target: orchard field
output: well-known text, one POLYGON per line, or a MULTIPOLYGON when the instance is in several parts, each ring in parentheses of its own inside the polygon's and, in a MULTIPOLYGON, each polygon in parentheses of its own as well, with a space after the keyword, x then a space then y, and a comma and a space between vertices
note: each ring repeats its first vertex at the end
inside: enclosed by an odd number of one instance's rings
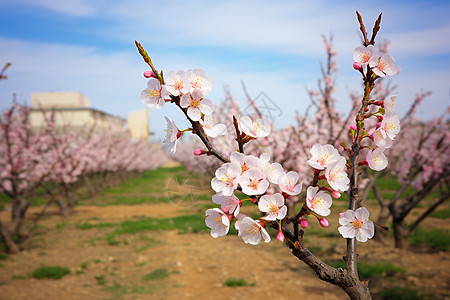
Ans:
MULTIPOLYGON (((183 166, 167 165, 158 169, 144 172, 142 176, 103 191, 93 198, 87 198, 79 191, 75 207, 70 215, 63 217, 56 206, 49 208, 31 237, 23 246, 24 250, 17 254, 8 255, 0 244, 0 299, 237 299, 256 299, 270 297, 278 299, 347 299, 346 294, 338 288, 317 279, 312 271, 291 254, 289 249, 275 238, 277 231, 269 231, 273 241, 254 246, 244 244, 233 229, 229 235, 216 239, 212 238, 205 224, 205 210, 216 206, 211 200, 210 177, 188 171, 183 166)), ((450 206, 446 203, 421 224, 409 239, 409 247, 404 250, 395 249, 391 232, 383 243, 375 241, 358 244, 359 273, 362 280, 367 281, 375 299, 447 299, 450 295, 449 222, 450 206)), ((346 249, 337 230, 339 212, 347 210, 347 201, 343 197, 334 201, 329 221, 331 225, 324 230, 314 221, 306 229, 305 244, 317 256, 334 266, 342 266, 342 256, 346 249)), ((383 177, 377 181, 384 197, 389 197, 396 188, 393 178, 383 177)), ((374 196, 370 194, 365 204, 376 218, 379 208, 374 196)), ((41 210, 42 201, 37 195, 28 214, 30 219, 41 210)), ((424 211, 435 195, 431 196, 412 213, 412 218, 424 211)), ((253 206, 244 204, 242 210, 245 214, 258 217, 258 211, 253 206)), ((1 222, 8 223, 10 216, 7 203, 0 213, 1 222)), ((0 201, 8 202, 2 197, 0 201)))

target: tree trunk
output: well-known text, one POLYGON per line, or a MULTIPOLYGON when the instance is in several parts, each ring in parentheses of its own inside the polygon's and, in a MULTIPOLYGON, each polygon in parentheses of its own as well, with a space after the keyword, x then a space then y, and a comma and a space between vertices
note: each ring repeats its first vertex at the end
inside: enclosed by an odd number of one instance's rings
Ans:
MULTIPOLYGON (((385 206, 381 206, 380 212, 377 223, 383 226, 386 226, 386 222, 387 223, 390 216, 390 212, 388 206, 384 205, 385 206)), ((378 241, 379 242, 384 242, 386 238, 387 234, 385 229, 378 227, 380 226, 375 226, 375 232, 374 240, 378 241)))
POLYGON ((393 221, 393 226, 395 243, 395 247, 399 249, 404 249, 405 247, 405 241, 406 237, 407 237, 405 228, 403 226, 403 220, 399 220, 395 219, 393 221))
POLYGON ((20 247, 15 241, 14 243, 13 236, 15 235, 11 235, 9 231, 4 227, 1 221, 0 222, 0 234, 4 244, 8 253, 14 254, 20 252, 20 247))

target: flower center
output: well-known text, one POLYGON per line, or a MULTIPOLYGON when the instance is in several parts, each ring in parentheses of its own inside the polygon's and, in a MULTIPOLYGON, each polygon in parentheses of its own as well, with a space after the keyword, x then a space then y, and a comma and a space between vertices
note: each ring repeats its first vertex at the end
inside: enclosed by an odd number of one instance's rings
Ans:
POLYGON ((198 107, 200 106, 200 100, 194 100, 194 98, 191 102, 190 106, 193 107, 197 108, 198 107))
POLYGON ((201 78, 197 77, 196 77, 193 82, 191 82, 192 87, 195 89, 195 88, 200 89, 201 89, 201 88, 203 84, 203 80, 201 78))
POLYGON ((250 179, 249 182, 248 187, 249 187, 254 190, 256 191, 258 188, 259 184, 262 179, 250 179))
POLYGON ((179 79, 175 79, 173 86, 175 88, 173 89, 180 90, 184 87, 184 84, 183 80, 179 79))
POLYGON ((357 219, 356 219, 352 222, 351 223, 353 224, 354 228, 359 229, 363 226, 364 222, 364 221, 357 219))
POLYGON ((242 169, 241 175, 246 171, 250 169, 246 164, 245 161, 241 166, 241 171, 242 169))
POLYGON ((363 63, 367 63, 369 61, 370 57, 371 56, 367 53, 362 53, 360 56, 360 58, 363 63))
POLYGON ((151 97, 155 97, 160 98, 161 96, 161 95, 160 91, 153 90, 147 89, 149 93, 150 98, 151 97))

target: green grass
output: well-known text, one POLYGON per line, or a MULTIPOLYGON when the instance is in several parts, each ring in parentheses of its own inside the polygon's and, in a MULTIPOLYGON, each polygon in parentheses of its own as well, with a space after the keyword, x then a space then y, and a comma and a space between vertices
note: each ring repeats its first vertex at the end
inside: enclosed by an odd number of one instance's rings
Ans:
POLYGON ((154 280, 162 280, 170 276, 167 270, 165 269, 156 269, 150 273, 143 275, 141 279, 145 281, 154 280))
POLYGON ((450 208, 444 208, 446 209, 439 210, 432 213, 431 216, 432 217, 444 219, 450 218, 450 208))
POLYGON ((39 279, 59 279, 70 273, 70 271, 68 268, 59 266, 42 266, 38 268, 32 273, 32 277, 39 279))
POLYGON ((109 223, 111 222, 93 224, 85 223, 77 224, 77 229, 86 230, 93 228, 100 228, 117 227, 114 231, 108 234, 106 238, 107 242, 111 245, 120 244, 115 238, 120 235, 125 234, 132 234, 143 231, 166 230, 178 230, 180 234, 190 232, 207 232, 208 228, 206 227, 203 215, 184 215, 176 217, 160 219, 158 218, 143 218, 136 220, 128 220, 118 223, 109 223))
POLYGON ((414 290, 408 288, 396 287, 392 287, 384 290, 380 293, 381 300, 424 300, 428 298, 418 293, 414 290))
POLYGON ((426 245, 429 247, 429 251, 432 252, 445 251, 445 252, 449 251, 450 245, 450 230, 437 229, 427 230, 421 228, 417 228, 417 229, 413 231, 409 237, 410 244, 414 246, 422 245, 426 245))
MULTIPOLYGON (((105 286, 102 290, 113 294, 114 295, 114 299, 122 299, 122 295, 133 294, 152 294, 159 286, 152 285, 140 286, 124 286, 114 281, 113 285, 111 286, 105 286)), ((163 287, 163 285, 160 286, 163 287)))
POLYGON ((248 283, 245 279, 241 278, 228 278, 223 284, 225 285, 223 286, 233 287, 250 286, 255 286, 255 283, 248 283))
POLYGON ((104 275, 98 275, 94 276, 94 277, 99 285, 104 285, 106 284, 106 280, 104 275))
MULTIPOLYGON (((375 277, 381 277, 387 275, 391 275, 397 273, 404 273, 406 270, 395 266, 391 263, 376 262, 372 263, 368 263, 360 262, 358 265, 358 274, 361 279, 365 279, 375 277)), ((346 266, 345 262, 340 261, 332 265, 336 268, 345 268, 346 266)))

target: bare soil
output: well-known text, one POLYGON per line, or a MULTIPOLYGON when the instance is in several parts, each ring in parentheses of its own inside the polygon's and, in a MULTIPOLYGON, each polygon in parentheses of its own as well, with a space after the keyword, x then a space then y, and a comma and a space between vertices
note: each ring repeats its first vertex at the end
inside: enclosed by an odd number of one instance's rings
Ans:
MULTIPOLYGON (((317 279, 311 270, 291 254, 288 248, 274 238, 270 243, 253 246, 244 244, 241 239, 233 234, 216 240, 207 233, 187 233, 181 234, 176 231, 145 231, 117 236, 118 245, 107 244, 106 236, 118 227, 94 228, 83 230, 76 225, 87 223, 92 224, 110 222, 114 223, 146 217, 166 218, 185 214, 189 212, 203 210, 207 201, 199 201, 192 207, 171 203, 105 206, 77 206, 72 214, 64 218, 60 216, 56 208, 51 208, 39 224, 39 228, 24 246, 25 250, 0 261, 0 300, 61 299, 263 299, 271 296, 277 299, 295 299, 328 300, 347 299, 346 295, 338 288, 317 279), (33 278, 31 274, 37 267, 57 265, 70 268, 70 274, 58 280, 33 278), (230 278, 244 279, 248 286, 226 287, 225 282, 230 278), (168 272, 161 278, 144 277, 156 270, 168 272)), ((358 244, 359 260, 363 262, 388 262, 407 271, 403 273, 386 273, 379 277, 369 279, 369 286, 376 299, 380 299, 377 295, 384 289, 394 286, 418 290, 422 294, 431 295, 430 299, 446 299, 450 294, 450 256, 446 252, 429 253, 422 249, 411 249, 407 251, 400 251, 394 248, 392 238, 384 244, 373 241, 358 244)), ((345 252, 345 241, 337 233, 337 219, 330 218, 330 228, 323 229, 310 220, 310 230, 323 230, 332 236, 325 237, 321 234, 305 235, 307 244, 317 256, 330 263, 340 260, 345 252)), ((448 220, 428 218, 422 226, 426 228, 450 228, 448 220)), ((8 211, 1 211, 0 216, 2 222, 8 222, 10 217, 8 211)), ((252 207, 243 207, 244 213, 252 214, 252 207)), ((40 207, 31 207, 29 215, 39 211, 40 207)))

